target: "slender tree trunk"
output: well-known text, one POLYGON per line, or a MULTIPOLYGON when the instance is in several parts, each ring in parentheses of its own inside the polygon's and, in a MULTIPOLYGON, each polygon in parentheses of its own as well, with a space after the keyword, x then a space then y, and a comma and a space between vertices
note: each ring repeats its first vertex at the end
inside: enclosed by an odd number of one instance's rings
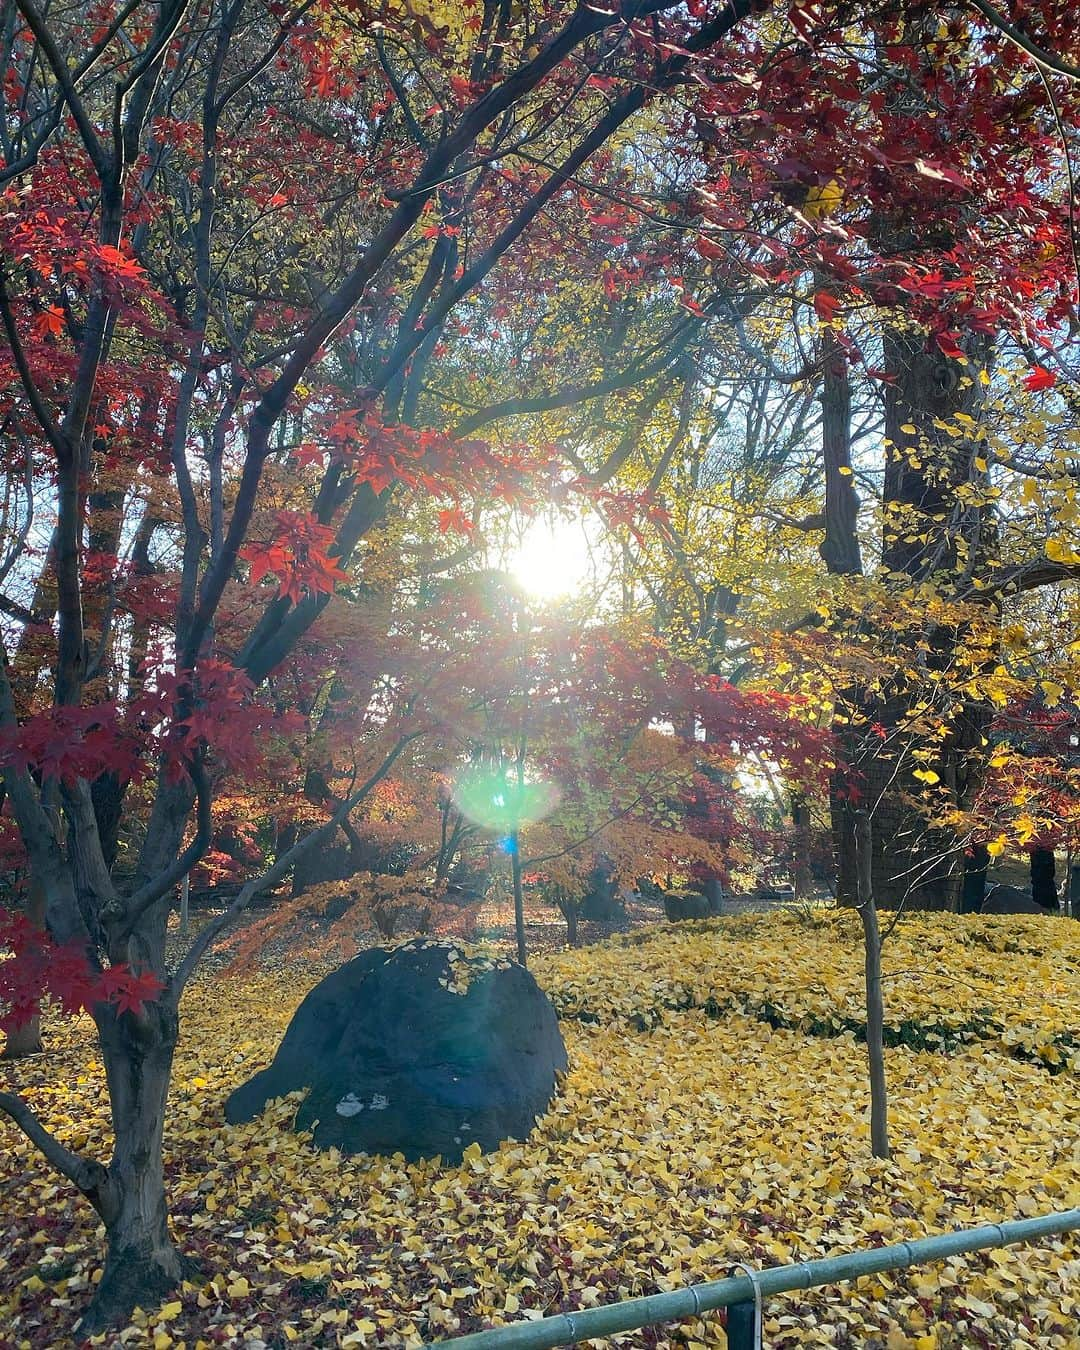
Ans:
POLYGON ((864 810, 856 813, 854 825, 858 890, 858 909, 863 927, 866 1016, 866 1036, 870 1085, 871 1111, 871 1144, 873 1155, 879 1158, 890 1158, 888 1122, 888 1095, 884 1053, 884 1015, 881 962, 882 941, 871 881, 872 835, 870 818, 864 810))
POLYGON ((971 855, 965 857, 965 861, 961 901, 961 912, 965 914, 980 912, 985 897, 987 874, 990 858, 986 844, 977 844, 972 847, 971 855))
POLYGON ((800 791, 792 791, 791 796, 791 812, 794 852, 791 873, 794 897, 798 900, 806 899, 813 893, 813 879, 810 864, 810 842, 811 818, 805 794, 800 791))
MULTIPOLYGON (((7 1061, 42 1053, 44 1048, 41 1033, 41 1016, 36 1012, 27 1022, 8 1031, 2 1058, 7 1061)), ((35 880, 32 868, 28 880, 27 917, 36 928, 41 929, 45 927, 45 892, 35 880)))
MULTIPOLYGON (((822 331, 823 378, 822 383, 822 449, 825 480, 825 535, 818 549, 830 575, 862 575, 863 568, 858 531, 859 500, 855 492, 851 460, 851 390, 847 357, 828 325, 822 331)), ((836 895, 843 904, 857 904, 855 821, 852 806, 853 782, 849 776, 858 757, 858 747, 851 742, 849 717, 834 722, 833 731, 850 764, 833 772, 830 784, 830 812, 836 873, 836 895)), ((860 700, 857 690, 843 691, 839 702, 857 706, 860 700)))
MULTIPOLYGON (((928 581, 942 589, 961 587, 995 561, 999 544, 991 507, 961 509, 957 495, 961 487, 982 479, 975 462, 985 451, 977 430, 962 438, 941 430, 961 414, 972 428, 979 421, 984 389, 971 372, 991 360, 988 340, 968 335, 969 362, 965 365, 946 357, 919 331, 888 328, 883 336, 884 364, 894 377, 885 390, 885 434, 891 445, 885 464, 882 566, 895 576, 908 576, 912 587, 928 581)), ((920 803, 921 791, 913 771, 928 767, 912 756, 925 745, 919 735, 903 732, 913 701, 924 694, 924 688, 900 678, 872 710, 872 717, 889 731, 882 757, 868 756, 865 770, 867 796, 874 802, 872 882, 877 906, 956 911, 960 906, 964 870, 963 843, 954 829, 927 817, 920 803)), ((992 712, 987 703, 974 699, 950 712, 951 732, 936 746, 932 765, 949 805, 968 810, 977 790, 981 767, 980 747, 992 712)), ((909 651, 923 643, 929 669, 949 670, 959 637, 949 626, 929 626, 908 636, 909 651)))
POLYGON ((527 952, 524 919, 524 909, 520 854, 520 841, 519 832, 515 829, 510 836, 511 858, 517 953, 517 961, 523 966, 527 966, 527 952))
POLYGON ((163 1172, 162 1135, 173 1057, 178 1035, 178 1015, 167 1001, 147 1004, 142 1015, 118 1014, 110 1007, 98 1009, 97 1023, 110 1096, 115 1142, 101 1213, 106 1227, 107 1252, 103 1277, 77 1331, 84 1338, 128 1320, 135 1306, 152 1307, 180 1283, 187 1264, 170 1237, 163 1172))

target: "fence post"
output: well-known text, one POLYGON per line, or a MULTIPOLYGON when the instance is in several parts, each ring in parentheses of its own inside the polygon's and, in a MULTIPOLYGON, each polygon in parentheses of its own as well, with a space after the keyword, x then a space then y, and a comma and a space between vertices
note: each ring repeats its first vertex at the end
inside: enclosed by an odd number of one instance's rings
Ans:
POLYGON ((727 1350, 761 1350, 756 1335, 755 1305, 753 1301, 730 1304, 727 1310, 727 1350))

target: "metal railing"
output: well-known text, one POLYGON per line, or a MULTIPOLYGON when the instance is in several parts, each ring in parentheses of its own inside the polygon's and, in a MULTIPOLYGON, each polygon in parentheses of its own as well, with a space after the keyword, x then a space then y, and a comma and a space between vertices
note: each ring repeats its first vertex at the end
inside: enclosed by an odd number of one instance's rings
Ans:
POLYGON ((669 1292, 503 1326, 434 1343, 455 1350, 541 1350, 694 1316, 728 1307, 728 1350, 756 1350, 760 1345, 762 1299, 777 1294, 840 1282, 883 1271, 902 1269, 965 1253, 1011 1245, 1080 1229, 1080 1208, 1050 1215, 956 1231, 884 1248, 867 1249, 804 1263, 773 1267, 669 1292))

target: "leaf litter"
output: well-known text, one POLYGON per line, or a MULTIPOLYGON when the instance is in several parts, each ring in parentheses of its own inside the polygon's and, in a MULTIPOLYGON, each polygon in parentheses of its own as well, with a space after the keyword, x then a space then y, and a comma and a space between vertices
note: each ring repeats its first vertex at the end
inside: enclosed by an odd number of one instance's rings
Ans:
MULTIPOLYGON (((1080 1204, 1080 1079, 1067 1043, 1080 1007, 1080 927, 1048 920, 905 917, 886 952, 894 973, 886 998, 896 1027, 918 1028, 888 1051, 894 1159, 880 1162, 869 1154, 864 1048, 858 1043, 857 950, 848 916, 778 913, 676 928, 660 927, 580 951, 541 955, 534 971, 559 1005, 572 1066, 560 1093, 530 1139, 482 1156, 474 1147, 457 1166, 321 1152, 289 1128, 299 1097, 281 1100, 250 1125, 227 1127, 221 1111, 228 1092, 271 1058, 297 1004, 326 968, 297 961, 196 985, 186 1000, 166 1137, 166 1168, 176 1237, 204 1273, 97 1345, 209 1350, 213 1346, 402 1346, 723 1277, 735 1261, 772 1266, 1080 1204)), ((1080 1248, 1074 1235, 767 1300, 764 1334, 773 1350, 813 1345, 889 1350, 1080 1346, 1080 1248)), ((100 1274, 101 1238, 88 1207, 10 1130, 0 1162, 0 1347, 37 1350, 70 1344, 70 1329, 100 1274)), ((102 1076, 87 1018, 48 1025, 48 1054, 5 1069, 67 1145, 107 1157, 109 1130, 102 1076)), ((614 1339, 632 1346, 724 1346, 723 1317, 715 1314, 614 1339)))

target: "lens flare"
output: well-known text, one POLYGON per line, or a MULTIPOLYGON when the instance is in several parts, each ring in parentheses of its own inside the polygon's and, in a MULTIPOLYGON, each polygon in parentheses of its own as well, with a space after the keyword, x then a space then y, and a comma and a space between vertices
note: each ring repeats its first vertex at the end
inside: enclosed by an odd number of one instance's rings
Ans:
POLYGON ((557 807, 560 794, 555 784, 545 780, 530 779, 520 784, 503 770, 467 770, 457 778, 453 794, 454 804, 468 819, 484 828, 506 834, 544 819, 557 807))

